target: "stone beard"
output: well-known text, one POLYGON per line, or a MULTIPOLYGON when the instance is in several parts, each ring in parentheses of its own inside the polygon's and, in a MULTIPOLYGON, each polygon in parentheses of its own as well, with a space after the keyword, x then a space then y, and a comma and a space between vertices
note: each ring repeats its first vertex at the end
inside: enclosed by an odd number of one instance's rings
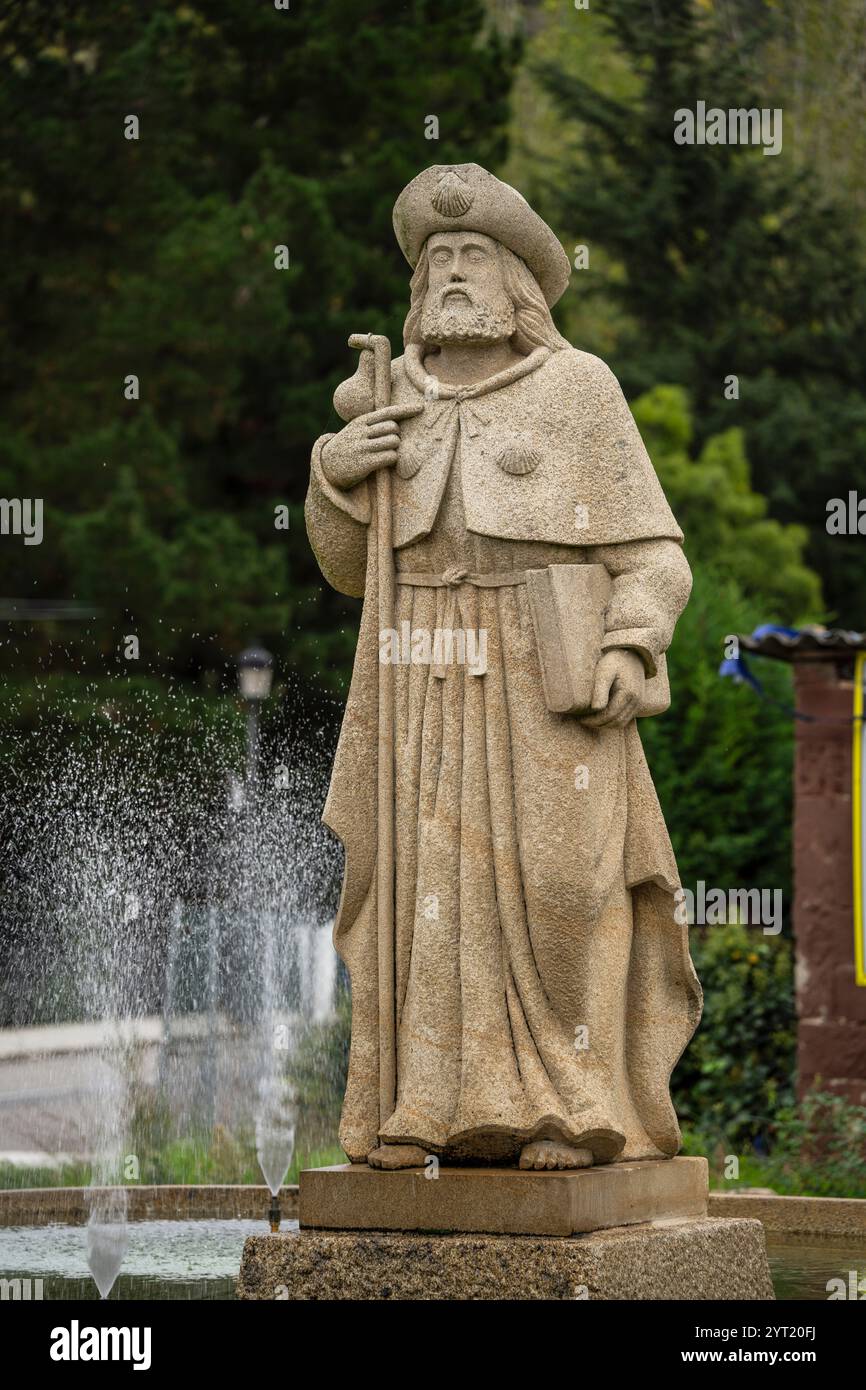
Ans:
POLYGON ((467 344, 499 343, 510 338, 515 330, 515 306, 504 291, 498 295, 484 298, 469 286, 446 286, 439 290, 428 290, 425 296, 420 325, 423 342, 431 346, 439 346, 448 342, 461 342, 467 344))
POLYGON ((669 1092, 670 1073, 698 1023, 701 994, 688 953, 687 929, 675 919, 678 872, 627 694, 628 672, 654 677, 690 590, 690 576, 676 525, 615 377, 599 359, 570 347, 555 331, 543 290, 565 252, 513 189, 483 203, 490 175, 475 165, 463 176, 426 170, 399 199, 394 223, 415 272, 403 357, 392 363, 391 394, 398 424, 367 423, 370 398, 342 430, 316 442, 306 507, 308 534, 325 578, 342 593, 365 597, 354 672, 324 820, 344 843, 347 864, 334 941, 352 977, 352 1044, 340 1136, 350 1160, 385 1167, 417 1166, 431 1153, 446 1163, 503 1163, 552 1168, 674 1155, 681 1139, 669 1092), (398 631, 465 630, 487 634, 483 668, 405 663, 394 666, 394 957, 396 1093, 390 1113, 380 1114, 380 1050, 377 933, 377 722, 380 625, 373 450, 391 448, 395 606, 388 625, 398 631), (570 564, 603 566, 611 580, 600 663, 621 674, 596 720, 550 711, 545 698, 525 572, 570 564), (504 205, 516 221, 510 249, 496 239, 504 205), (473 192, 478 228, 451 229, 473 192), (442 187, 450 198, 448 219, 429 206, 442 187), (525 239, 527 264, 513 252, 519 234, 525 239), (429 234, 411 240, 416 215, 429 234))

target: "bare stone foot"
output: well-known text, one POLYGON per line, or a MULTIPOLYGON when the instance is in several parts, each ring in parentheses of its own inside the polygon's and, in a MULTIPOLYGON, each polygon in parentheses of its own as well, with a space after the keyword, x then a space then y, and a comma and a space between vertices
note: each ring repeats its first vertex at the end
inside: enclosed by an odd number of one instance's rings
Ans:
POLYGON ((593 1161, 590 1149, 573 1147, 560 1140, 541 1140, 528 1143, 522 1148, 519 1161, 519 1168, 537 1170, 578 1168, 591 1166, 593 1161))
POLYGON ((368 1155, 367 1162, 372 1167, 384 1170, 394 1170, 406 1168, 424 1167, 427 1155, 423 1149, 417 1145, 385 1144, 374 1149, 368 1155))

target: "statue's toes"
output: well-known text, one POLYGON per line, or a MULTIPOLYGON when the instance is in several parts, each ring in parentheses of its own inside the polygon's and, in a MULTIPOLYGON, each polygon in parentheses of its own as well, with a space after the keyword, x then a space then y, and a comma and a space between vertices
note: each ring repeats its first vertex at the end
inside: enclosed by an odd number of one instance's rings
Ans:
POLYGON ((530 1170, 544 1170, 556 1166, 556 1157, 553 1147, 549 1141, 538 1141, 525 1145, 520 1155, 519 1162, 520 1168, 530 1170))
POLYGON ((396 1144, 382 1144, 368 1154, 367 1161, 370 1167, 390 1171, 406 1168, 425 1167, 427 1154, 420 1146, 396 1144))
POLYGON ((591 1150, 546 1140, 533 1142, 523 1147, 519 1160, 519 1168, 527 1170, 566 1170, 591 1166, 593 1161, 591 1150))

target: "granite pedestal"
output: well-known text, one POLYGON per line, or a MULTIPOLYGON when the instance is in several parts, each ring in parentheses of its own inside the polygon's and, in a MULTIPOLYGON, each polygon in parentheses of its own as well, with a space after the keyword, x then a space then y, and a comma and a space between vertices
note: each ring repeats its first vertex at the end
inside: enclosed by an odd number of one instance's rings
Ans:
POLYGON ((359 1165, 305 1171, 300 1178, 300 1230, 246 1239, 237 1293, 241 1299, 606 1299, 773 1299, 762 1224, 755 1220, 707 1218, 707 1164, 703 1158, 679 1158, 604 1166, 569 1172, 444 1167, 381 1172, 359 1165))

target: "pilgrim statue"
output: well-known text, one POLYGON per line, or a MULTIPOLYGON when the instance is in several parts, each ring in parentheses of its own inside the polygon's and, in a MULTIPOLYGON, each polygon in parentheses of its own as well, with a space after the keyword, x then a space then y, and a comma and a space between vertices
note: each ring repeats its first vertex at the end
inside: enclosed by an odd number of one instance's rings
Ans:
POLYGON ((345 870, 334 941, 352 980, 352 1037, 340 1137, 350 1161, 387 1169, 421 1166, 433 1154, 442 1163, 560 1169, 675 1155, 681 1138, 670 1094, 670 1074, 697 1025, 702 1000, 676 901, 679 875, 635 721, 667 707, 666 650, 692 585, 679 531, 615 376, 599 358, 574 348, 557 331, 550 312, 569 282, 570 262, 555 235, 518 192, 474 163, 426 168, 401 193, 393 210, 396 238, 412 270, 403 355, 391 362, 387 340, 361 337, 358 370, 334 395, 344 426, 314 444, 305 516, 310 541, 325 579, 339 592, 364 599, 354 671, 323 819, 345 846, 345 870))

